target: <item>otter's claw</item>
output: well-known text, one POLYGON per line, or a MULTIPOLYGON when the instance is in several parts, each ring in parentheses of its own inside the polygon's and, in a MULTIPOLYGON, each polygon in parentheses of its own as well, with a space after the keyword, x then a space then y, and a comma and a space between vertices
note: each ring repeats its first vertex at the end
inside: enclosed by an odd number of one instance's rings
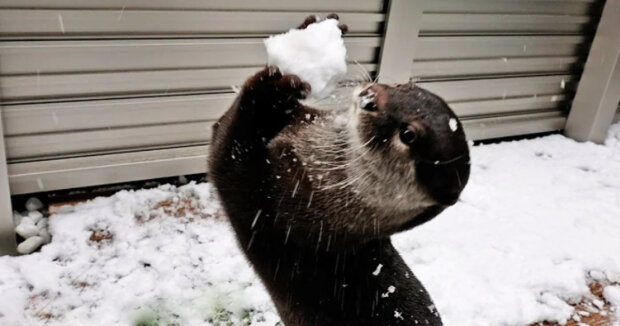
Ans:
POLYGON ((310 25, 317 22, 318 21, 318 17, 314 15, 309 15, 311 16, 306 17, 304 21, 296 28, 299 29, 304 29, 308 27, 310 25))
POLYGON ((279 79, 281 76, 282 75, 278 67, 274 66, 268 66, 267 69, 267 75, 276 79, 279 79))
POLYGON ((325 18, 330 19, 334 19, 339 20, 339 15, 335 13, 331 13, 325 18))

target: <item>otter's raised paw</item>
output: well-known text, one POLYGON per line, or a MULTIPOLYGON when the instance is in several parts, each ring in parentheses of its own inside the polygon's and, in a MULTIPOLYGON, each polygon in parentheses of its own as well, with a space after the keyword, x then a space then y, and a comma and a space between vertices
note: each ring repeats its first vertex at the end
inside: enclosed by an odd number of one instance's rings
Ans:
MULTIPOLYGON (((299 29, 305 29, 310 25, 319 21, 321 19, 317 16, 315 15, 311 15, 307 17, 306 17, 304 21, 296 28, 299 29)), ((338 26, 342 33, 342 35, 346 34, 348 31, 348 26, 345 24, 339 23, 338 26)), ((339 20, 339 15, 335 13, 330 14, 325 17, 328 19, 332 19, 339 20)))
POLYGON ((282 74, 278 68, 274 66, 268 66, 259 72, 258 72, 245 83, 244 88, 252 90, 257 90, 266 91, 275 95, 286 95, 298 99, 305 99, 311 90, 310 84, 301 80, 298 76, 290 74, 282 74))

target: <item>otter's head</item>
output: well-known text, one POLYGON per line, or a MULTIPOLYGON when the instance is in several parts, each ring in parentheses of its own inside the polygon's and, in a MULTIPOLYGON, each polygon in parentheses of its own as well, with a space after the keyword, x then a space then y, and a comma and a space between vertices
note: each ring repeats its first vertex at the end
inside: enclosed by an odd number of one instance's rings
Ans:
POLYGON ((366 84, 357 88, 353 95, 352 126, 358 146, 364 146, 367 150, 362 164, 367 164, 364 168, 372 170, 379 174, 388 176, 387 180, 390 184, 381 186, 387 196, 394 197, 399 192, 411 197, 398 199, 405 202, 410 198, 411 208, 415 207, 417 201, 428 207, 434 207, 437 212, 455 203, 468 180, 470 172, 470 160, 468 147, 462 126, 455 114, 441 98, 434 94, 412 84, 392 86, 380 84, 366 84), (382 166, 374 166, 378 162, 382 162, 382 166), (391 188, 399 190, 390 193, 391 188))

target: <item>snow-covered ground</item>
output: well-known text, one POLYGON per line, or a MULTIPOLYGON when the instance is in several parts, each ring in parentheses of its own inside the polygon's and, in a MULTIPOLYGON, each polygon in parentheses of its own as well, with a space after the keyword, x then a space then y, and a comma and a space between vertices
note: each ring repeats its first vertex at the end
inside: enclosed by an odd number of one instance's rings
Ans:
MULTIPOLYGON (((619 124, 612 127, 606 146, 578 143, 558 135, 539 139, 480 146, 472 149, 473 168, 471 179, 459 203, 428 224, 395 237, 394 241, 409 264, 428 289, 448 326, 524 325, 543 320, 565 321, 572 315, 572 304, 589 295, 588 282, 598 280, 605 284, 604 297, 613 305, 620 305, 620 152, 620 128, 619 124)), ((39 252, 21 257, 0 257, 0 325, 270 325, 277 325, 278 317, 266 293, 242 255, 213 195, 210 184, 190 184, 179 188, 164 186, 157 189, 120 192, 108 198, 98 198, 53 216, 49 224, 54 239, 39 252)))

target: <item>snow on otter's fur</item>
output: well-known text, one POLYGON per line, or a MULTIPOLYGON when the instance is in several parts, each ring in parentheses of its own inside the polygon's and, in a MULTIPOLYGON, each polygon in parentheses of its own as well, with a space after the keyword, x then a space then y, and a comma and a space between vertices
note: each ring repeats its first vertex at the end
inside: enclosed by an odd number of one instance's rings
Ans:
POLYGON ((338 26, 338 19, 327 19, 318 23, 311 24, 306 29, 292 29, 286 33, 270 37, 264 40, 267 51, 269 65, 276 66, 285 74, 291 74, 296 75, 310 84, 312 90, 310 96, 316 98, 322 98, 328 96, 335 88, 339 79, 347 72, 346 60, 346 50, 342 37, 342 33, 338 26))

